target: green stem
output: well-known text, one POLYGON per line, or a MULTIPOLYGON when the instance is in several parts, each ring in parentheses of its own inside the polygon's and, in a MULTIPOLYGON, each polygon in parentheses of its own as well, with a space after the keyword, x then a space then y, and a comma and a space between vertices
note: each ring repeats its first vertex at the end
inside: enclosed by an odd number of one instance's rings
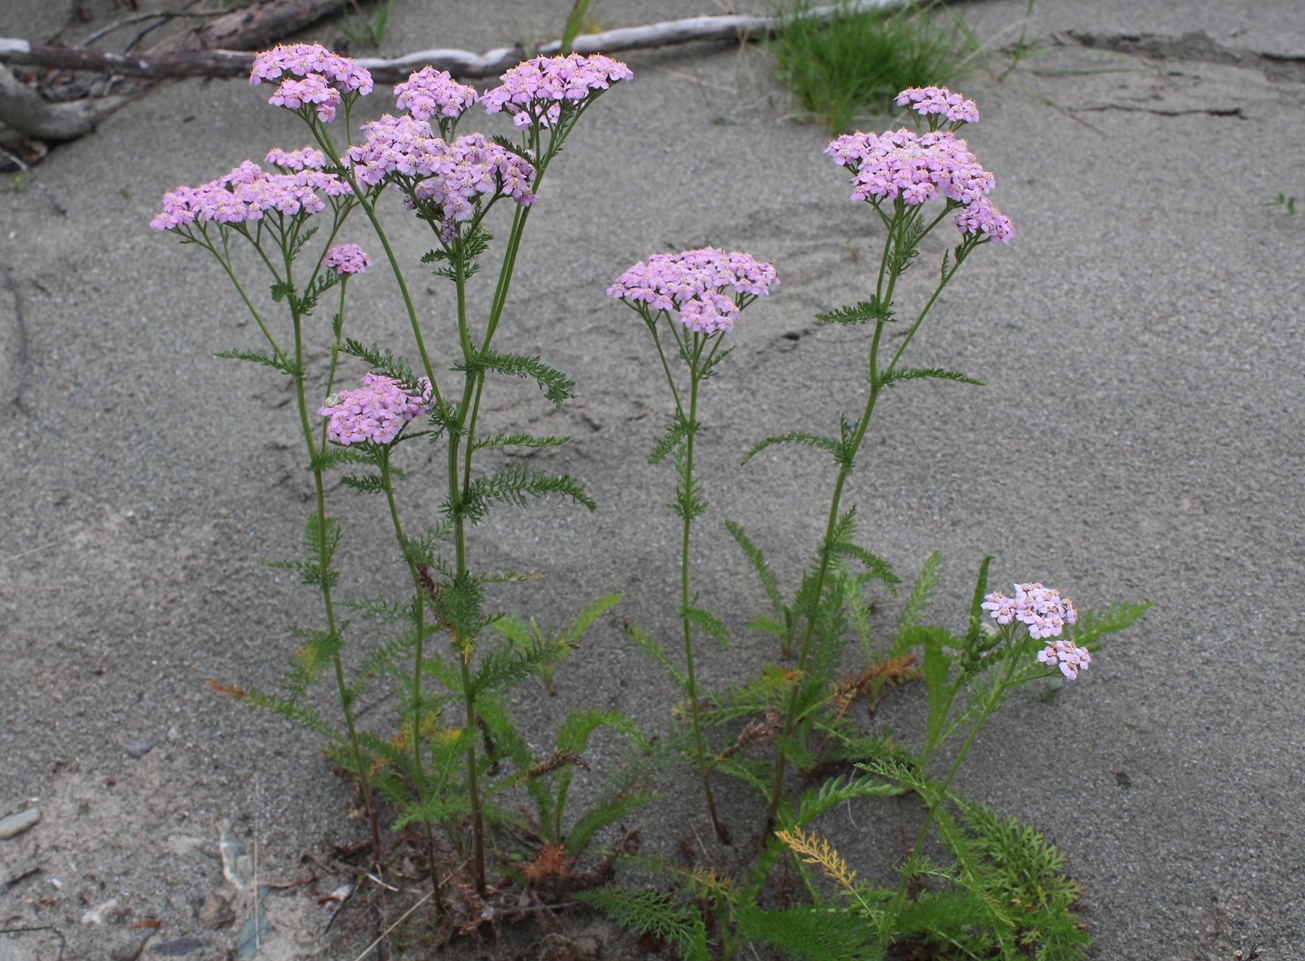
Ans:
POLYGON ((693 466, 696 429, 696 410, 701 377, 699 366, 703 346, 708 339, 695 333, 690 372, 690 400, 681 509, 683 521, 681 555, 681 606, 688 689, 697 763, 712 824, 718 839, 723 844, 731 843, 728 832, 719 820, 709 777, 710 768, 706 760, 702 732, 691 625, 688 612, 691 605, 690 588, 690 544, 694 500, 693 466))
MULTIPOLYGON (((296 301, 290 299, 294 337, 294 353, 296 396, 303 436, 309 453, 314 479, 317 520, 317 547, 320 584, 326 615, 328 636, 337 638, 338 627, 334 611, 330 580, 327 519, 325 509, 324 477, 306 400, 303 337, 303 316, 296 301)), ((381 847, 378 816, 374 800, 371 780, 357 733, 351 697, 337 644, 332 658, 338 693, 346 725, 355 772, 369 818, 372 833, 373 859, 378 868, 381 860, 381 847)), ((286 257, 285 283, 293 290, 292 265, 288 250, 283 250, 286 257)))
MULTIPOLYGON (((402 527, 395 498, 389 459, 392 445, 384 445, 377 448, 377 461, 395 535, 409 570, 415 593, 413 616, 415 632, 415 645, 410 692, 411 714, 410 733, 418 803, 425 807, 427 782, 422 755, 422 743, 423 701, 421 684, 425 634, 424 613, 425 592, 416 563, 411 556, 402 527)), ((428 845, 428 858, 433 894, 438 908, 442 913, 443 907, 434 840, 430 819, 424 813, 422 818, 428 845)))

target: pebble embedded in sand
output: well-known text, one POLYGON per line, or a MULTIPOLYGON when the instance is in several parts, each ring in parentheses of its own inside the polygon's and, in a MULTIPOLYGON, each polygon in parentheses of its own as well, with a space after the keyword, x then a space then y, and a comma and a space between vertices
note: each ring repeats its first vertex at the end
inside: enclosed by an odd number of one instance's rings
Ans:
POLYGON ((31 808, 19 813, 0 819, 0 839, 8 839, 18 836, 35 826, 41 819, 39 808, 31 808))

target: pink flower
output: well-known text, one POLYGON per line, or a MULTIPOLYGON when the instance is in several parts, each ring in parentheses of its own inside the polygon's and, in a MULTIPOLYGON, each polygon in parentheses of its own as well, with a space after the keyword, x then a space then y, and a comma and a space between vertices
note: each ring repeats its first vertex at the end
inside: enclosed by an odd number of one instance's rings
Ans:
POLYGON ((501 85, 486 92, 480 99, 487 112, 494 113, 505 108, 514 115, 514 122, 519 128, 536 124, 546 128, 556 126, 564 106, 585 105, 616 82, 632 78, 632 73, 625 64, 602 55, 585 56, 573 53, 567 56, 539 57, 522 62, 502 75, 501 85))
POLYGON ((404 115, 397 118, 387 115, 364 126, 365 142, 350 148, 347 155, 359 183, 371 186, 390 181, 405 189, 411 201, 431 206, 423 212, 432 215, 446 240, 450 238, 458 223, 472 218, 480 198, 508 197, 523 207, 531 205, 536 199, 532 187, 536 174, 534 167, 523 158, 477 134, 461 135, 448 142, 433 135, 428 122, 404 115))
POLYGON ((327 435, 329 439, 346 446, 359 443, 389 444, 393 442, 407 423, 427 410, 430 403, 431 389, 428 381, 423 378, 420 382, 422 396, 408 395, 392 378, 368 373, 361 379, 361 389, 341 392, 329 397, 317 414, 328 418, 327 435))
POLYGON ((272 148, 265 157, 266 162, 287 171, 299 172, 306 169, 317 170, 323 169, 327 163, 327 159, 323 151, 310 147, 305 147, 298 150, 287 152, 278 148, 272 148))
POLYGON ((334 119, 337 107, 345 96, 366 95, 374 88, 370 72, 358 67, 351 59, 336 55, 317 44, 289 44, 256 55, 250 78, 251 85, 267 81, 280 81, 277 90, 269 100, 271 104, 297 110, 312 105, 319 120, 327 123, 334 119))
POLYGON ((1076 679, 1079 671, 1089 669, 1091 661, 1091 655, 1087 650, 1077 647, 1073 641, 1058 639, 1037 654, 1037 658, 1040 662, 1049 666, 1058 666, 1065 677, 1071 680, 1076 679))
POLYGON ((929 86, 922 88, 909 88, 899 93, 896 98, 896 103, 900 106, 912 105, 912 109, 922 116, 942 116, 952 123, 958 125, 965 123, 976 123, 980 120, 977 106, 973 100, 964 99, 960 94, 953 93, 944 87, 929 86))
POLYGON ((344 244, 333 247, 327 251, 322 260, 323 266, 334 271, 340 276, 364 273, 373 264, 370 258, 358 244, 344 244))
POLYGON ((990 202, 987 198, 983 197, 972 203, 957 210, 954 219, 963 234, 975 234, 981 232, 988 235, 989 239, 1001 243, 1009 243, 1015 232, 1011 221, 994 206, 990 202))
POLYGON ((778 283, 774 266, 758 261, 749 254, 737 252, 726 253, 711 246, 675 254, 658 254, 632 266, 607 290, 608 295, 633 304, 645 304, 654 311, 674 312, 679 321, 695 333, 710 334, 733 329, 734 323, 747 298, 763 297, 778 283))
POLYGON ((475 88, 456 83, 448 72, 428 66, 411 74, 408 81, 397 85, 394 89, 398 109, 405 110, 417 120, 427 121, 438 114, 441 118, 458 118, 478 100, 478 94, 475 88))
POLYGON ((978 163, 965 141, 955 136, 953 129, 979 118, 972 101, 963 100, 943 88, 911 88, 898 95, 899 104, 913 103, 917 111, 931 117, 944 117, 952 122, 952 129, 933 129, 919 135, 903 128, 879 134, 858 132, 836 138, 824 151, 834 162, 853 171, 851 200, 877 206, 886 200, 914 207, 941 196, 956 209, 955 221, 962 234, 983 234, 985 239, 1007 244, 1014 235, 1013 223, 986 199, 995 184, 995 177, 978 163))
POLYGON ((221 178, 195 188, 181 187, 162 198, 162 212, 151 221, 150 227, 160 230, 175 230, 194 223, 238 224, 262 219, 269 211, 292 217, 315 213, 325 208, 325 203, 315 192, 320 190, 328 196, 338 196, 350 192, 349 186, 333 174, 309 168, 292 173, 276 174, 267 173, 251 161, 246 161, 221 178))
POLYGON ((1025 624, 1031 637, 1039 639, 1061 636, 1065 626, 1077 623, 1077 612, 1071 600, 1062 598, 1057 590, 1044 587, 1041 583, 1015 584, 1015 598, 1009 598, 999 592, 988 594, 980 606, 1002 625, 1010 624, 1013 620, 1025 624))

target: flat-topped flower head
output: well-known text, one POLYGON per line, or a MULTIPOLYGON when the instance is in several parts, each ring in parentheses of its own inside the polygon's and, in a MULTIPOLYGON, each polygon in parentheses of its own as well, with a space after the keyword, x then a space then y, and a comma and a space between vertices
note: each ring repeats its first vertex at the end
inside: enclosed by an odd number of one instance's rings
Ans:
POLYGON ((361 443, 389 444, 393 442, 405 425, 428 409, 431 396, 430 383, 423 378, 419 383, 423 393, 419 396, 407 394, 393 378, 368 373, 361 380, 362 385, 358 390, 340 392, 327 398, 324 406, 318 410, 319 416, 328 417, 327 434, 329 439, 346 446, 361 443))
POLYGON ((1026 625, 1029 635, 1036 639, 1059 637, 1066 625, 1074 625, 1077 621, 1077 612, 1071 600, 1062 598, 1057 590, 1046 587, 1040 583, 1014 584, 1015 597, 1008 597, 1000 592, 994 592, 986 596, 981 606, 1001 625, 1007 625, 1014 621, 1026 625))
POLYGON ((298 172, 306 169, 311 170, 321 170, 327 166, 327 159, 323 151, 312 147, 305 147, 300 149, 288 152, 278 148, 270 150, 265 157, 266 162, 286 171, 298 172))
POLYGON ((995 185, 995 178, 979 164, 964 140, 947 131, 935 131, 918 135, 905 129, 880 134, 858 133, 840 136, 823 151, 838 164, 854 171, 852 201, 876 202, 901 198, 907 205, 917 205, 941 195, 958 204, 969 204, 987 194, 995 185))
POLYGON ((311 106, 321 122, 329 122, 335 118, 337 108, 346 96, 361 96, 372 92, 373 83, 370 73, 348 58, 339 56, 316 44, 287 44, 256 55, 250 78, 251 85, 267 81, 279 81, 279 86, 268 103, 296 110, 311 106))
POLYGON ((928 119, 932 130, 941 125, 941 120, 946 120, 955 128, 966 123, 977 123, 980 119, 977 106, 974 101, 952 92, 944 87, 929 86, 921 88, 909 88, 897 94, 896 103, 900 106, 908 106, 918 114, 928 119))
POLYGON ((1057 639, 1037 654, 1037 659, 1048 666, 1058 666, 1066 678, 1073 680, 1077 678, 1079 671, 1086 670, 1090 667, 1091 655, 1086 649, 1079 648, 1073 641, 1057 639))
POLYGON ((616 82, 629 79, 634 75, 624 63, 602 55, 582 55, 573 53, 566 56, 538 57, 522 62, 502 75, 501 85, 486 92, 480 99, 487 112, 493 113, 508 109, 517 127, 537 125, 547 128, 556 126, 564 108, 585 105, 616 82))
MULTIPOLYGON (((881 134, 859 132, 838 137, 823 151, 837 164, 853 171, 851 201, 878 205, 886 201, 910 207, 941 198, 956 210, 955 222, 963 235, 983 235, 982 239, 1006 243, 1014 236, 1013 224, 986 198, 995 185, 995 177, 981 166, 964 141, 948 129, 934 129, 919 135, 903 128, 881 134)), ((920 99, 918 106, 950 110, 958 115, 969 113, 967 107, 947 107, 949 94, 939 88, 924 88, 939 90, 939 97, 920 99)), ((903 91, 903 98, 914 91, 903 91)))
POLYGON ((408 81, 394 86, 397 108, 406 111, 417 120, 428 121, 434 118, 457 119, 477 101, 479 96, 475 88, 457 83, 448 72, 428 66, 411 74, 408 81))
POLYGON ((364 273, 373 263, 370 258, 358 244, 342 244, 331 248, 324 256, 322 262, 323 266, 341 276, 364 273))
POLYGON ((422 209, 440 222, 441 236, 449 240, 456 224, 474 217, 476 200, 483 197, 507 197, 522 206, 530 206, 536 198, 532 186, 537 172, 527 160, 478 134, 459 135, 448 142, 432 134, 429 123, 404 114, 397 118, 389 115, 364 126, 365 142, 350 148, 346 155, 360 184, 372 186, 387 182, 403 188, 410 202, 428 205, 422 209))
POLYGON ((350 186, 333 174, 311 168, 289 173, 268 173, 252 162, 246 161, 221 178, 195 188, 181 187, 163 197, 161 211, 151 222, 150 227, 160 230, 175 230, 194 223, 240 224, 263 219, 270 211, 291 217, 322 211, 326 205, 316 191, 321 191, 331 198, 350 193, 350 186))
POLYGON ((955 222, 963 234, 971 234, 982 233, 987 235, 990 240, 1008 244, 1014 235, 1015 231, 1010 219, 983 197, 968 205, 960 207, 954 215, 955 222))
POLYGON ((642 304, 652 311, 666 311, 695 333, 709 334, 731 331, 740 311, 750 300, 767 294, 778 282, 774 266, 758 261, 749 254, 706 247, 675 254, 657 254, 630 267, 607 291, 608 295, 622 300, 631 305, 642 304))

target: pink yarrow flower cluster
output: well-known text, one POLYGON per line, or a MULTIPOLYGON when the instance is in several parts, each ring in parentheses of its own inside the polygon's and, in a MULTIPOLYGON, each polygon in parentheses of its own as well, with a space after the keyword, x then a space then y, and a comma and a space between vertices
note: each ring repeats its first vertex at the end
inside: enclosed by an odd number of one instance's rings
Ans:
POLYGON ((742 298, 765 296, 778 282, 775 270, 771 264, 758 261, 747 253, 721 251, 712 246, 675 254, 658 254, 630 267, 607 289, 607 294, 631 304, 645 304, 653 310, 676 314, 678 320, 690 330, 703 334, 732 331, 739 312, 742 298))
POLYGON ((1008 625, 1015 621, 1025 625, 1031 638, 1037 639, 1057 638, 1038 654, 1039 661, 1050 666, 1058 666, 1068 679, 1075 679, 1079 670, 1086 670, 1090 665, 1091 658, 1089 652, 1079 648, 1072 640, 1060 639, 1066 625, 1077 623, 1077 612, 1071 600, 1062 598, 1057 590, 1046 587, 1040 583, 1014 584, 1015 597, 1008 597, 998 591, 987 595, 981 605, 1000 625, 1008 625))
POLYGON ((163 197, 161 213, 152 218, 150 227, 160 230, 177 229, 196 222, 204 223, 237 224, 263 219, 267 213, 275 211, 285 216, 315 213, 325 208, 325 203, 316 191, 320 190, 329 197, 345 196, 351 192, 349 185, 332 174, 310 168, 283 174, 269 173, 250 161, 246 161, 226 175, 212 182, 193 188, 183 186, 163 197))
POLYGON ((479 99, 475 88, 457 83, 448 72, 428 66, 411 74, 408 81, 397 85, 394 89, 398 109, 406 111, 415 119, 425 121, 437 116, 451 119, 459 117, 479 99))
POLYGON ((449 236, 454 224, 471 218, 475 212, 473 201, 478 197, 500 194, 526 207, 534 202, 535 168, 523 158, 486 139, 480 133, 457 136, 450 143, 433 135, 429 123, 406 115, 385 117, 364 126, 365 142, 350 148, 347 155, 359 184, 373 186, 398 177, 416 200, 437 205, 445 225, 444 233, 449 236))
MULTIPOLYGON (((882 133, 855 133, 836 138, 824 151, 836 163, 853 171, 853 202, 899 201, 911 207, 941 197, 959 207, 954 220, 963 234, 984 233, 990 240, 1006 243, 1015 236, 1011 221, 986 199, 996 179, 978 163, 965 141, 948 130, 932 130, 920 135, 904 129, 882 133)), ((958 116, 968 115, 967 100, 958 107, 949 106, 954 95, 944 88, 924 88, 936 92, 931 98, 922 97, 918 104, 928 110, 951 111, 958 116)), ((899 98, 914 93, 908 89, 899 98)))
POLYGON ((1071 600, 1061 598, 1057 590, 1045 587, 1040 583, 1014 584, 1015 597, 1007 597, 1000 592, 995 592, 986 596, 981 608, 988 611, 999 624, 1006 625, 1014 621, 1025 624, 1028 628, 1030 636, 1036 639, 1061 636, 1065 626, 1077 623, 1077 613, 1071 600))
POLYGON ((976 102, 944 88, 930 86, 921 88, 909 88, 897 94, 896 103, 900 106, 908 106, 922 116, 941 116, 954 124, 967 123, 977 123, 980 118, 976 102))
POLYGON ((350 59, 334 54, 318 44, 290 44, 282 45, 256 55, 249 82, 256 85, 266 81, 281 81, 268 103, 296 110, 311 105, 322 122, 333 121, 344 96, 352 94, 365 95, 373 90, 371 74, 350 59))
POLYGON ((327 251, 322 260, 322 265, 341 276, 364 273, 372 264, 372 260, 358 244, 343 244, 333 247, 327 251))
POLYGON ((278 148, 271 149, 264 158, 266 162, 287 171, 299 172, 306 169, 315 170, 323 170, 327 164, 327 159, 323 151, 312 147, 305 147, 300 149, 288 152, 278 148))
POLYGON ((519 128, 535 125, 550 128, 557 125, 563 106, 583 104, 610 87, 611 83, 629 79, 634 75, 624 63, 602 55, 585 56, 573 53, 565 56, 531 58, 510 69, 501 76, 501 85, 486 92, 480 99, 487 112, 494 113, 506 108, 513 116, 514 124, 519 128))
POLYGON ((1091 655, 1087 650, 1080 648, 1072 641, 1058 639, 1037 654, 1038 661, 1050 666, 1058 666, 1067 679, 1073 680, 1077 678, 1079 671, 1089 669, 1091 661, 1091 655))
POLYGON ((422 396, 408 395, 393 378, 368 373, 361 380, 362 385, 358 390, 340 392, 329 397, 317 414, 328 418, 327 437, 345 446, 360 443, 390 444, 409 421, 422 414, 429 408, 431 393, 429 382, 423 378, 419 383, 423 390, 422 396))

